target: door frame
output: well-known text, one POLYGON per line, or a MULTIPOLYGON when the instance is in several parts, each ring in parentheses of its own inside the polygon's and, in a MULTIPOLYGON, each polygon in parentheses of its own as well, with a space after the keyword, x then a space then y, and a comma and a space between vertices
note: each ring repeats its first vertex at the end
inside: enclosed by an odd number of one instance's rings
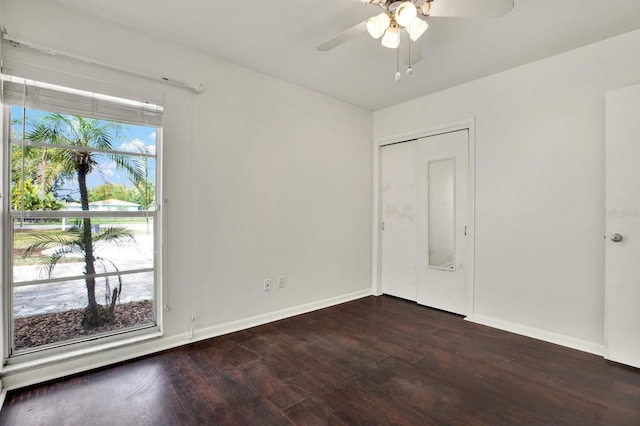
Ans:
POLYGON ((472 317, 474 312, 475 268, 475 214, 476 198, 475 183, 476 151, 475 116, 462 119, 424 127, 374 139, 373 144, 373 160, 372 181, 373 185, 372 226, 372 277, 371 288, 372 294, 378 296, 382 295, 381 266, 382 245, 381 240, 381 159, 381 148, 384 146, 461 130, 468 130, 468 146, 469 222, 468 237, 470 238, 468 276, 469 281, 468 308, 467 317, 472 317))

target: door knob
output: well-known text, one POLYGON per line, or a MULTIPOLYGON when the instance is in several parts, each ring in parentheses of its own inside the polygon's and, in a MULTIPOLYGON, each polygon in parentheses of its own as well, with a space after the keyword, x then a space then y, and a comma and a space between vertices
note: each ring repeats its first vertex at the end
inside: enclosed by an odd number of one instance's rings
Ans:
POLYGON ((615 233, 611 235, 611 241, 616 242, 621 242, 623 239, 622 235, 618 234, 619 233, 615 233))

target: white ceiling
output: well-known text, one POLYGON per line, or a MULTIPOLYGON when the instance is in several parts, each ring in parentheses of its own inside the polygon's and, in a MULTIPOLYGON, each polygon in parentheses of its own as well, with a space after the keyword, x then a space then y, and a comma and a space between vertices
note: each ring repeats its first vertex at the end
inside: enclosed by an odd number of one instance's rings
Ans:
POLYGON ((640 28, 640 0, 515 0, 515 9, 504 17, 495 19, 432 19, 428 30, 419 41, 424 59, 414 67, 413 76, 404 75, 400 82, 394 83, 396 62, 394 50, 385 48, 365 34, 328 52, 317 52, 315 46, 335 34, 377 13, 379 9, 354 0, 219 1, 215 0, 54 0, 75 9, 163 39, 187 46, 371 110, 376 110, 623 33, 640 28))

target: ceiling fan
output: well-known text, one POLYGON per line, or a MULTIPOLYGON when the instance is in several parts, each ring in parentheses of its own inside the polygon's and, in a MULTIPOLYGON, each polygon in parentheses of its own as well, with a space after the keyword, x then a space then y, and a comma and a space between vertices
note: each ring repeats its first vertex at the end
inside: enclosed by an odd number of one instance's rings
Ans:
POLYGON ((399 81, 401 77, 399 70, 399 59, 402 54, 404 63, 408 66, 407 73, 412 74, 412 66, 422 59, 421 49, 415 47, 415 43, 424 33, 428 27, 428 20, 442 18, 479 18, 502 17, 514 8, 514 0, 365 0, 359 0, 363 3, 381 8, 382 12, 335 35, 316 47, 320 51, 328 51, 345 42, 367 32, 375 39, 381 39, 381 44, 388 48, 397 49, 397 68, 394 81, 399 81))

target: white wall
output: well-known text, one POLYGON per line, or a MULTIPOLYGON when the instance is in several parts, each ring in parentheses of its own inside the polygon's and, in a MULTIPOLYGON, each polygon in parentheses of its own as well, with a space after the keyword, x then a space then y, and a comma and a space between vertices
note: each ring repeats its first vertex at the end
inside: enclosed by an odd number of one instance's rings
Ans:
MULTIPOLYGON (((420 128, 424 128, 473 116, 476 120, 476 245, 474 319, 485 323, 595 352, 601 352, 603 342, 604 251, 604 91, 640 82, 640 30, 421 98, 374 113, 374 136, 376 140, 420 128)), ((417 72, 413 78, 429 78, 417 72)))
POLYGON ((3 370, 5 386, 12 388, 187 342, 192 314, 195 318, 195 339, 370 294, 372 114, 362 109, 197 52, 70 11, 63 6, 40 0, 4 0, 0 25, 5 25, 9 34, 37 44, 112 65, 194 83, 202 83, 206 92, 200 96, 172 87, 57 58, 18 51, 11 54, 25 57, 38 67, 8 62, 9 71, 30 73, 37 79, 120 95, 163 97, 165 108, 164 147, 165 216, 166 222, 165 297, 169 310, 164 312, 165 337, 156 340, 41 367, 9 366, 3 370), (262 292, 262 278, 276 279, 279 273, 287 276, 286 288, 262 292), (53 72, 49 69, 62 69, 68 74, 53 72))

